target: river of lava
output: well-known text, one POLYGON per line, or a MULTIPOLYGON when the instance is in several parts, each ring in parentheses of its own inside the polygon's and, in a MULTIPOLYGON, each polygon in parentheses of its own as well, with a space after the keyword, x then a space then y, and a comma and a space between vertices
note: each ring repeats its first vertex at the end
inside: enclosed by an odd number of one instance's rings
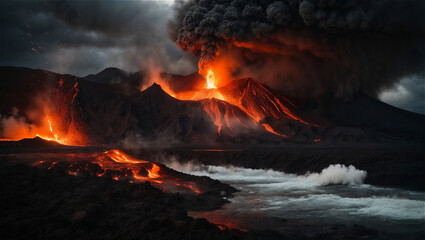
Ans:
POLYGON ((164 167, 152 162, 138 159, 130 156, 117 149, 100 152, 82 153, 46 153, 24 154, 14 154, 18 158, 37 167, 64 171, 71 175, 87 175, 110 178, 117 180, 127 181, 134 183, 149 181, 153 185, 158 187, 165 191, 178 191, 196 194, 202 193, 197 184, 191 181, 187 181, 172 175, 173 174, 164 167))

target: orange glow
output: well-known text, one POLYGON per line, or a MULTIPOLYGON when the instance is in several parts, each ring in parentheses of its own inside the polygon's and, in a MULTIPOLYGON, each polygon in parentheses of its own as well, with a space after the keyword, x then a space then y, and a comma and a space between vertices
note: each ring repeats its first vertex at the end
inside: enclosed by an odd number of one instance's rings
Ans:
POLYGON ((214 122, 218 129, 218 134, 221 134, 221 129, 223 124, 222 121, 220 109, 218 108, 218 104, 215 102, 205 102, 204 107, 204 109, 210 117, 214 122))
POLYGON ((209 89, 215 89, 217 88, 215 84, 215 78, 214 73, 212 69, 209 69, 207 73, 206 80, 206 88, 209 89))
POLYGON ((209 222, 213 223, 221 230, 229 229, 233 229, 245 232, 247 232, 247 230, 242 228, 241 227, 245 225, 244 221, 240 218, 230 218, 225 214, 223 212, 217 211, 203 211, 201 212, 192 212, 191 211, 190 216, 196 218, 204 218, 208 220, 209 222))
POLYGON ((67 134, 60 134, 60 131, 58 131, 58 126, 60 126, 60 120, 57 120, 51 116, 46 116, 41 118, 40 123, 36 124, 28 124, 24 120, 20 121, 18 117, 19 124, 16 124, 14 129, 9 129, 3 133, 4 137, 0 139, 2 141, 18 141, 27 138, 33 138, 38 137, 48 141, 53 141, 63 145, 71 145, 78 146, 82 145, 83 141, 83 137, 77 133, 69 131, 67 134))
POLYGON ((49 118, 47 116, 47 120, 49 125, 50 132, 54 137, 55 141, 59 142, 60 144, 61 142, 58 138, 57 134, 54 133, 52 126, 52 124, 49 118))
POLYGON ((318 142, 322 140, 319 138, 316 139, 314 139, 314 142, 318 142))
POLYGON ((73 103, 75 99, 75 98, 77 95, 79 91, 78 87, 77 89, 78 83, 78 82, 75 78, 76 82, 73 88, 74 92, 75 91, 73 95, 71 103, 72 102, 73 103))
POLYGON ((148 161, 140 160, 133 158, 130 156, 119 150, 115 149, 116 150, 106 151, 104 152, 108 157, 117 162, 122 163, 148 163, 148 161))
POLYGON ((84 134, 80 133, 80 125, 84 125, 85 123, 77 122, 72 105, 78 93, 78 82, 76 77, 75 82, 71 80, 73 84, 73 87, 68 87, 65 80, 60 78, 56 87, 56 93, 50 95, 54 95, 59 98, 55 100, 49 98, 41 97, 34 97, 34 107, 24 113, 22 117, 17 111, 7 118, 8 123, 7 127, 3 130, 1 137, 12 141, 18 141, 27 138, 33 138, 38 137, 49 141, 53 141, 63 145, 85 145, 90 141, 84 134))
MULTIPOLYGON (((73 139, 69 138, 61 138, 55 131, 53 127, 52 121, 51 121, 49 116, 47 116, 46 119, 48 126, 48 133, 44 133, 46 132, 42 130, 44 129, 42 128, 41 127, 36 135, 36 136, 49 141, 54 141, 60 144, 65 145, 77 145, 73 139)), ((26 136, 26 138, 32 138, 32 136, 26 136)))
POLYGON ((238 230, 244 232, 248 232, 247 230, 240 228, 235 227, 234 225, 230 223, 225 223, 227 224, 216 224, 217 227, 222 231, 226 230, 227 229, 231 229, 238 230))
POLYGON ((151 169, 147 169, 148 173, 148 176, 151 178, 159 178, 160 176, 159 174, 160 168, 159 166, 153 163, 152 166, 152 168, 151 169))
POLYGON ((242 126, 245 128, 262 129, 263 126, 266 131, 287 138, 287 135, 275 132, 269 124, 260 124, 261 120, 267 117, 272 117, 278 119, 291 119, 299 122, 303 124, 317 126, 304 120, 296 114, 296 106, 288 99, 269 89, 255 80, 247 78, 230 81, 229 69, 234 65, 231 59, 219 58, 219 61, 214 63, 208 62, 204 65, 200 61, 199 74, 204 75, 205 81, 204 86, 194 85, 194 90, 187 90, 178 92, 174 92, 170 86, 170 81, 162 79, 158 73, 154 79, 166 93, 175 98, 181 100, 186 100, 201 101, 203 108, 217 128, 217 132, 220 136, 224 128, 231 137, 238 131, 233 127, 242 126), (232 107, 228 107, 227 103, 235 106, 250 117, 248 120, 240 114, 235 114, 236 110, 232 107), (223 100, 223 103, 218 102, 214 99, 223 100), (202 101, 204 99, 213 99, 210 101, 202 101))
MULTIPOLYGON (((180 100, 194 100, 209 99, 214 98, 226 101, 226 99, 225 98, 217 88, 216 83, 216 78, 214 72, 212 68, 209 68, 209 69, 204 77, 205 77, 205 85, 204 89, 199 90, 195 91, 189 91, 177 93, 172 92, 168 86, 165 87, 164 90, 165 91, 172 96, 180 100)), ((167 85, 169 84, 164 84, 167 85)))
POLYGON ((268 124, 267 123, 263 123, 262 126, 264 126, 264 127, 267 131, 279 136, 281 136, 287 138, 288 138, 286 135, 275 132, 273 128, 268 124))
POLYGON ((178 186, 179 186, 190 189, 191 190, 197 194, 201 194, 201 193, 197 187, 195 183, 191 182, 187 183, 174 183, 178 186))
POLYGON ((169 175, 166 171, 161 171, 163 167, 158 164, 148 161, 135 158, 117 149, 102 152, 86 153, 53 153, 21 154, 23 159, 33 158, 42 160, 35 160, 32 165, 49 169, 55 169, 55 166, 60 162, 60 167, 67 166, 65 170, 68 174, 76 176, 84 174, 88 174, 93 176, 110 178, 118 181, 122 180, 137 183, 148 181, 153 185, 158 187, 165 191, 182 191, 197 194, 203 193, 196 183, 169 175))

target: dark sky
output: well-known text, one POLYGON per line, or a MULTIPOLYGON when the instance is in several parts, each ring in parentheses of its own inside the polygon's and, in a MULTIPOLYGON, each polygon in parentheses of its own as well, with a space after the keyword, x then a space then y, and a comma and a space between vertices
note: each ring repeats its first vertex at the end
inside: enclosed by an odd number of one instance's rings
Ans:
MULTIPOLYGON (((183 53, 169 38, 167 34, 167 21, 173 16, 172 1, 135 0, 81 1, 28 1, 2 0, 0 7, 1 48, 0 65, 21 66, 50 70, 56 72, 73 74, 79 76, 84 76, 91 73, 96 73, 107 67, 117 67, 127 71, 136 71, 154 66, 160 67, 165 71, 173 73, 187 74, 197 70, 197 60, 189 53, 183 53)), ((380 94, 380 99, 391 104, 413 112, 425 113, 425 89, 424 82, 425 76, 420 75, 406 77, 393 87, 380 94)))
POLYGON ((113 66, 128 71, 136 71, 154 65, 162 66, 166 71, 177 73, 189 73, 196 70, 194 63, 195 59, 189 53, 183 54, 167 36, 166 23, 172 12, 170 1, 126 0, 122 1, 17 1, 1 0, 1 65, 23 66, 51 70, 56 72, 73 74, 80 76, 98 72, 107 67, 113 66))

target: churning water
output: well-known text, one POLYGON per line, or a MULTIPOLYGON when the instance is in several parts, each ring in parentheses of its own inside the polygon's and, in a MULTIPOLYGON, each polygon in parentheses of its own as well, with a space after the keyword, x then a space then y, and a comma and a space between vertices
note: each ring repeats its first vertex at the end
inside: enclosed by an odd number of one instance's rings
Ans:
POLYGON ((169 166, 180 171, 195 175, 205 175, 229 184, 240 190, 222 209, 208 212, 191 212, 192 217, 203 217, 214 223, 245 229, 254 228, 272 229, 280 231, 286 231, 288 227, 296 225, 305 227, 307 225, 313 234, 315 226, 320 229, 323 224, 331 225, 342 224, 349 226, 357 224, 390 234, 402 235, 421 236, 425 235, 425 193, 398 189, 377 187, 363 183, 367 173, 352 166, 332 165, 318 173, 312 173, 304 175, 296 175, 270 170, 258 170, 227 166, 209 166, 171 162, 169 166))

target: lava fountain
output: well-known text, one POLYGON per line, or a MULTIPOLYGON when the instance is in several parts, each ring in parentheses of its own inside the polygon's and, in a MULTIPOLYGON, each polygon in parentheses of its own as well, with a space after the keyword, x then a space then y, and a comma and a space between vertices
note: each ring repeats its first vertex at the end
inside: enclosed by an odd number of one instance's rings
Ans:
POLYGON ((215 84, 215 78, 213 70, 210 68, 207 73, 206 80, 206 88, 209 89, 215 89, 217 88, 215 84))

